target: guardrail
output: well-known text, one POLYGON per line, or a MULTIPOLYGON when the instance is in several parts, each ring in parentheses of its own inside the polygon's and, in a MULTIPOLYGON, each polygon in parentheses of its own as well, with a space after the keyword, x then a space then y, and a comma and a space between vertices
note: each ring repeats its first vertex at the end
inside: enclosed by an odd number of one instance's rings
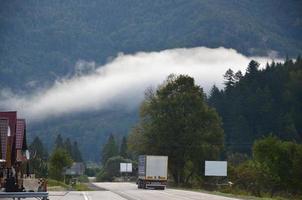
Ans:
POLYGON ((0 192, 0 198, 12 198, 13 200, 17 199, 20 200, 24 198, 36 198, 42 200, 48 200, 48 192, 0 192))

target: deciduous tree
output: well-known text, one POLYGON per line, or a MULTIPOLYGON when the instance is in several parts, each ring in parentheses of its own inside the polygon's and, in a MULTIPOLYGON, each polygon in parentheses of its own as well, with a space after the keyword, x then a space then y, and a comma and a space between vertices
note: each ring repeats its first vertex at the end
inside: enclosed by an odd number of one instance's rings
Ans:
POLYGON ((62 181, 64 177, 63 174, 64 174, 64 170, 72 165, 72 160, 69 154, 66 150, 61 148, 56 148, 58 149, 55 149, 50 158, 49 163, 49 173, 50 177, 56 180, 62 181))
MULTIPOLYGON (((141 151, 144 153, 159 155, 165 155, 169 156, 169 169, 176 183, 183 183, 187 177, 185 177, 184 168, 188 160, 194 164, 192 168, 194 175, 202 175, 202 170, 201 166, 205 159, 218 159, 223 145, 223 131, 221 127, 221 122, 219 117, 215 110, 208 106, 205 101, 205 95, 202 89, 194 83, 194 79, 185 75, 174 76, 170 75, 166 81, 154 92, 150 90, 146 93, 146 97, 140 108, 140 121, 135 130, 132 134, 141 134, 142 137, 139 137, 144 145, 141 151)), ((192 176, 189 172, 188 176, 192 176)))

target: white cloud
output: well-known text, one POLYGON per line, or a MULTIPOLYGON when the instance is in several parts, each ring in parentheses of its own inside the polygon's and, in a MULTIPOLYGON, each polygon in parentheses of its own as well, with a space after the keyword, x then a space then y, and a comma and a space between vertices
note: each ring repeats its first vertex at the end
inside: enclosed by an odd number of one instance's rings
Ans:
POLYGON ((151 86, 155 87, 164 81, 169 74, 186 74, 195 78, 197 84, 201 85, 207 92, 214 83, 219 87, 223 87, 223 75, 228 68, 232 68, 234 71, 241 70, 244 72, 251 59, 256 59, 263 67, 266 62, 271 62, 270 58, 249 58, 231 49, 220 48, 212 49, 204 47, 198 47, 196 48, 189 48, 171 49, 158 52, 141 52, 129 55, 120 54, 110 62, 102 66, 96 67, 94 62, 89 62, 81 61, 76 64, 77 73, 74 77, 58 81, 51 87, 45 90, 36 92, 26 96, 21 96, 17 94, 10 94, 2 95, 2 99, 0 105, 1 108, 17 110, 22 116, 34 120, 39 120, 51 116, 55 116, 78 111, 100 110, 119 105, 125 108, 132 108, 137 106, 143 99, 145 89, 151 86))

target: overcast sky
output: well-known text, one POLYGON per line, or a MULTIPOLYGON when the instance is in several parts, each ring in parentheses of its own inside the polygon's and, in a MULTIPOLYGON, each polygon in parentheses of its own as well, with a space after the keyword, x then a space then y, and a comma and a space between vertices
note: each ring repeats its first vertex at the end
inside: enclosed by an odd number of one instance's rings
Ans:
POLYGON ((17 110, 20 115, 30 120, 42 120, 46 118, 80 111, 99 110, 110 108, 118 105, 127 109, 132 109, 138 106, 144 97, 144 91, 150 86, 155 88, 164 81, 169 74, 186 74, 195 78, 197 84, 204 88, 207 93, 214 83, 220 88, 223 88, 223 75, 229 67, 235 71, 240 70, 244 73, 247 66, 251 59, 255 59, 264 67, 266 63, 273 60, 269 58, 249 58, 239 53, 232 49, 219 48, 213 49, 202 47, 195 48, 186 48, 172 49, 155 52, 140 52, 129 55, 119 54, 113 60, 102 66, 96 66, 94 62, 79 61, 75 66, 78 72, 75 76, 68 78, 58 80, 52 87, 24 96, 2 92, 0 106, 3 109, 17 110), (91 73, 84 75, 80 73, 84 71, 88 71, 91 73))

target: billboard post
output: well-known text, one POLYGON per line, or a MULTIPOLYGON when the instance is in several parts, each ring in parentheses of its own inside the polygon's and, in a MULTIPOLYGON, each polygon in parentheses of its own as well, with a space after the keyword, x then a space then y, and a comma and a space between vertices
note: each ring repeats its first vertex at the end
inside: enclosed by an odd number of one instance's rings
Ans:
POLYGON ((132 173, 132 163, 120 163, 120 173, 123 174, 124 173, 125 174, 124 179, 124 181, 126 176, 127 178, 127 173, 132 173))
POLYGON ((219 186, 219 179, 224 179, 221 177, 227 177, 227 161, 205 161, 205 170, 204 174, 205 176, 209 176, 214 177, 217 186, 218 184, 219 186))

